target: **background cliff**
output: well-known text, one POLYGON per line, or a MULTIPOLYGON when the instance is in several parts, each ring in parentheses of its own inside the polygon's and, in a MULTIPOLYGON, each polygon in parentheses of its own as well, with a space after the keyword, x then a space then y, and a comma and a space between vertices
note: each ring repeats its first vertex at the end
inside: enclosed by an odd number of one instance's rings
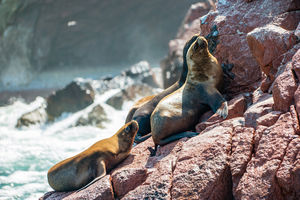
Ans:
MULTIPOLYGON (((158 0, 146 1, 130 0, 126 1, 116 0, 112 1, 100 0, 88 0, 84 1, 76 0, 47 0, 43 1, 33 0, 2 0, 0 6, 0 90, 11 90, 26 89, 26 85, 30 84, 42 71, 52 71, 66 69, 73 72, 77 68, 81 69, 96 68, 124 68, 142 60, 158 65, 158 61, 163 57, 168 47, 168 41, 174 37, 190 5, 199 1, 195 0, 166 0, 162 2, 158 0)), ((51 82, 46 86, 51 88, 51 82)))

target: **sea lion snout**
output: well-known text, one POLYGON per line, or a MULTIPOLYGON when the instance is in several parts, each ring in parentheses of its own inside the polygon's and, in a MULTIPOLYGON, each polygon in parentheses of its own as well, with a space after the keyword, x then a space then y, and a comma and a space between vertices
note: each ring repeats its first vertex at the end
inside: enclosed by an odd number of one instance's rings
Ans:
POLYGON ((125 131, 128 133, 132 133, 134 136, 136 134, 139 128, 138 123, 137 121, 133 120, 132 120, 129 125, 125 128, 125 131))
POLYGON ((207 42, 205 38, 200 36, 197 38, 197 42, 200 48, 202 49, 207 48, 208 44, 207 46, 207 42))

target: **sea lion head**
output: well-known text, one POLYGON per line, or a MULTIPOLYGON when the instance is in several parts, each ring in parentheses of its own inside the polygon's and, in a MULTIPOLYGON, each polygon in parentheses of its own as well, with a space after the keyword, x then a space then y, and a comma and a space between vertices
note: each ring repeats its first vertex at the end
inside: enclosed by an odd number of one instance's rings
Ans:
POLYGON ((192 81, 203 82, 209 80, 209 76, 208 75, 212 69, 211 68, 211 59, 212 55, 209 53, 207 40, 203 37, 202 36, 198 36, 196 40, 193 42, 188 51, 186 57, 189 73, 188 79, 192 81))
POLYGON ((134 141, 134 138, 139 128, 137 121, 133 120, 132 121, 125 124, 119 131, 117 135, 118 139, 119 147, 121 151, 130 151, 134 141))
POLYGON ((198 36, 197 38, 190 47, 187 54, 187 59, 192 59, 194 60, 200 58, 198 57, 202 57, 202 54, 207 54, 208 52, 208 44, 207 40, 203 37, 202 36, 198 36))

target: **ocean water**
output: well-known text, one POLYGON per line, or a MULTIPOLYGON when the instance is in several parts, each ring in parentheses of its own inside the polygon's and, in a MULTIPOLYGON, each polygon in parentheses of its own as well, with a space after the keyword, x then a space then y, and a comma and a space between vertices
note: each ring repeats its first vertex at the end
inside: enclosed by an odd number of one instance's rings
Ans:
POLYGON ((23 114, 33 110, 44 104, 45 99, 41 97, 37 97, 35 101, 29 104, 22 103, 21 101, 17 101, 13 104, 5 107, 0 107, 0 200, 13 199, 37 199, 42 196, 45 192, 52 191, 47 181, 47 171, 55 164, 62 160, 75 155, 86 149, 99 140, 109 137, 115 133, 119 128, 123 126, 128 111, 133 104, 133 100, 125 103, 121 112, 104 103, 107 99, 120 91, 119 89, 108 91, 101 95, 96 95, 94 104, 79 112, 75 113, 63 113, 61 117, 51 124, 43 125, 33 125, 29 127, 19 128, 15 128, 17 121, 23 114), (93 105, 98 103, 103 107, 108 116, 111 121, 102 124, 106 127, 103 129, 91 126, 73 127, 77 119, 82 115, 92 110, 93 105))

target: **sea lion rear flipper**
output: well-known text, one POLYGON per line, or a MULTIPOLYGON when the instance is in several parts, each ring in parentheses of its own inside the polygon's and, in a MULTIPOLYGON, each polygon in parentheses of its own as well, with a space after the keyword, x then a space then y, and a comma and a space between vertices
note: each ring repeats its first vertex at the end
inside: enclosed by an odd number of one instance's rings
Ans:
POLYGON ((142 142, 146 140, 150 137, 151 137, 151 133, 150 133, 146 135, 142 136, 137 133, 135 137, 134 142, 137 143, 137 144, 142 142))
POLYGON ((103 160, 99 163, 98 170, 98 177, 97 177, 92 181, 86 185, 76 191, 76 193, 82 190, 87 188, 88 187, 102 178, 106 175, 106 171, 105 162, 103 160))
POLYGON ((219 114, 220 117, 223 117, 224 120, 228 115, 228 107, 227 102, 219 92, 217 89, 213 88, 210 89, 210 94, 207 96, 210 97, 205 99, 206 101, 205 103, 209 105, 215 113, 219 114))

